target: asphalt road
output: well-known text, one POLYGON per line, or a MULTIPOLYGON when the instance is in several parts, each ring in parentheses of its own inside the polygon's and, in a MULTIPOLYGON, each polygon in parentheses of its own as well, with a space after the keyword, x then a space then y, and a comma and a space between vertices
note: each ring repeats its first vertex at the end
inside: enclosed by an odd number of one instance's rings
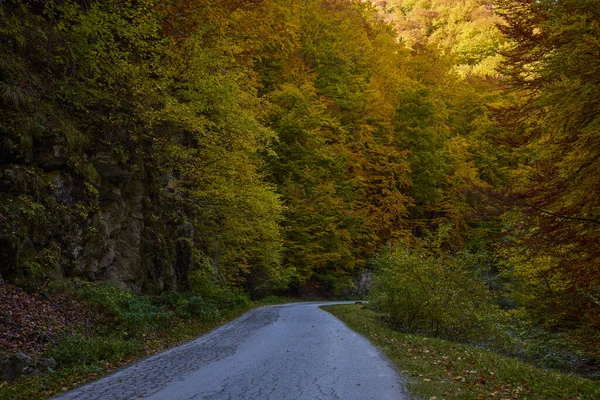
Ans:
POLYGON ((181 400, 185 399, 210 400, 273 400, 312 399, 369 400, 408 399, 402 377, 398 375, 381 353, 365 339, 348 328, 336 318, 318 307, 331 303, 295 303, 256 309, 202 337, 139 362, 114 374, 70 392, 60 395, 54 399, 106 400, 125 399, 181 400))

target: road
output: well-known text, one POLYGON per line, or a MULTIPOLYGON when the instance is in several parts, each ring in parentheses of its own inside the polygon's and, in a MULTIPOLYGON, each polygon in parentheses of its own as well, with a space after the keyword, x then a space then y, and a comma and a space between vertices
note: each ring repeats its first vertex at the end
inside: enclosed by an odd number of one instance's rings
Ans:
POLYGON ((336 318, 318 307, 335 302, 322 303, 298 303, 265 307, 253 310, 239 318, 197 339, 139 362, 95 382, 59 396, 54 399, 103 400, 123 399, 184 400, 219 400, 223 399, 242 400, 327 400, 331 399, 350 400, 368 400, 409 399, 402 379, 379 351, 364 338, 348 328, 336 318))

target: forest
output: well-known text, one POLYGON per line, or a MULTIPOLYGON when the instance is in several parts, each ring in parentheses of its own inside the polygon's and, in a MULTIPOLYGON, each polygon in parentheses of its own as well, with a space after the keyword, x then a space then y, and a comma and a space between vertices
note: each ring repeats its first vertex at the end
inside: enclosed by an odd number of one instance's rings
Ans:
POLYGON ((0 7, 0 280, 35 293, 68 281, 91 292, 108 283, 136 294, 157 296, 179 291, 217 300, 223 293, 260 299, 270 295, 328 298, 363 295, 367 281, 371 303, 389 316, 399 329, 478 343, 487 342, 503 326, 503 349, 523 335, 560 344, 538 359, 569 350, 598 373, 600 353, 600 8, 597 0, 47 0, 3 0, 0 7))

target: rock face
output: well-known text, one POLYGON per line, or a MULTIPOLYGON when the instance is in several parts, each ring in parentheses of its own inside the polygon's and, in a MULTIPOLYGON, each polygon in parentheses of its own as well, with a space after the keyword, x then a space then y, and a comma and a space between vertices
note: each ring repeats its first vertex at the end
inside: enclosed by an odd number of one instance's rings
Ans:
POLYGON ((35 359, 21 352, 19 352, 10 357, 0 354, 0 380, 12 381, 24 376, 40 374, 49 370, 55 369, 57 365, 56 361, 52 358, 35 359))
POLYGON ((143 180, 143 170, 136 166, 128 170, 119 167, 118 162, 107 155, 101 155, 93 159, 94 166, 100 177, 97 187, 99 194, 99 208, 93 217, 95 237, 91 240, 83 234, 82 230, 78 230, 75 236, 77 245, 67 255, 64 264, 69 275, 83 275, 94 281, 108 281, 119 282, 137 291, 141 290, 147 274, 141 263, 141 239, 144 226, 144 210, 142 206, 142 199, 146 193, 143 180))
POLYGON ((33 158, 30 164, 15 158, 11 164, 0 164, 0 205, 4 205, 0 210, 0 256, 4 261, 0 267, 0 276, 9 277, 36 273, 27 269, 32 267, 44 270, 53 277, 78 277, 97 282, 112 282, 140 293, 189 288, 188 275, 192 261, 192 249, 190 240, 194 235, 192 224, 172 226, 161 221, 160 191, 171 192, 172 179, 155 177, 140 161, 124 163, 116 154, 106 151, 89 156, 89 163, 83 168, 85 176, 73 172, 66 166, 64 152, 60 146, 49 146, 49 150, 33 158))
POLYGON ((363 298, 369 293, 372 286, 372 271, 366 269, 361 271, 359 275, 355 277, 352 287, 347 289, 343 290, 341 294, 345 296, 363 298))

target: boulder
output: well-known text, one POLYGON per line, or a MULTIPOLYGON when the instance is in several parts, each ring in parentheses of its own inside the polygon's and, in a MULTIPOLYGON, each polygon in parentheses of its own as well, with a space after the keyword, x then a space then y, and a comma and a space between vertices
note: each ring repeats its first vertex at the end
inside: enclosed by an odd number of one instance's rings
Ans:
POLYGON ((34 375, 53 370, 57 368, 57 362, 52 358, 35 359, 21 352, 19 352, 8 358, 5 354, 0 354, 0 380, 12 381, 24 376, 34 375))
POLYGON ((11 381, 19 378, 24 375, 28 375, 32 374, 35 370, 35 366, 36 362, 32 358, 25 354, 21 352, 19 352, 10 357, 7 362, 4 363, 2 370, 3 376, 2 375, 3 380, 11 381))

